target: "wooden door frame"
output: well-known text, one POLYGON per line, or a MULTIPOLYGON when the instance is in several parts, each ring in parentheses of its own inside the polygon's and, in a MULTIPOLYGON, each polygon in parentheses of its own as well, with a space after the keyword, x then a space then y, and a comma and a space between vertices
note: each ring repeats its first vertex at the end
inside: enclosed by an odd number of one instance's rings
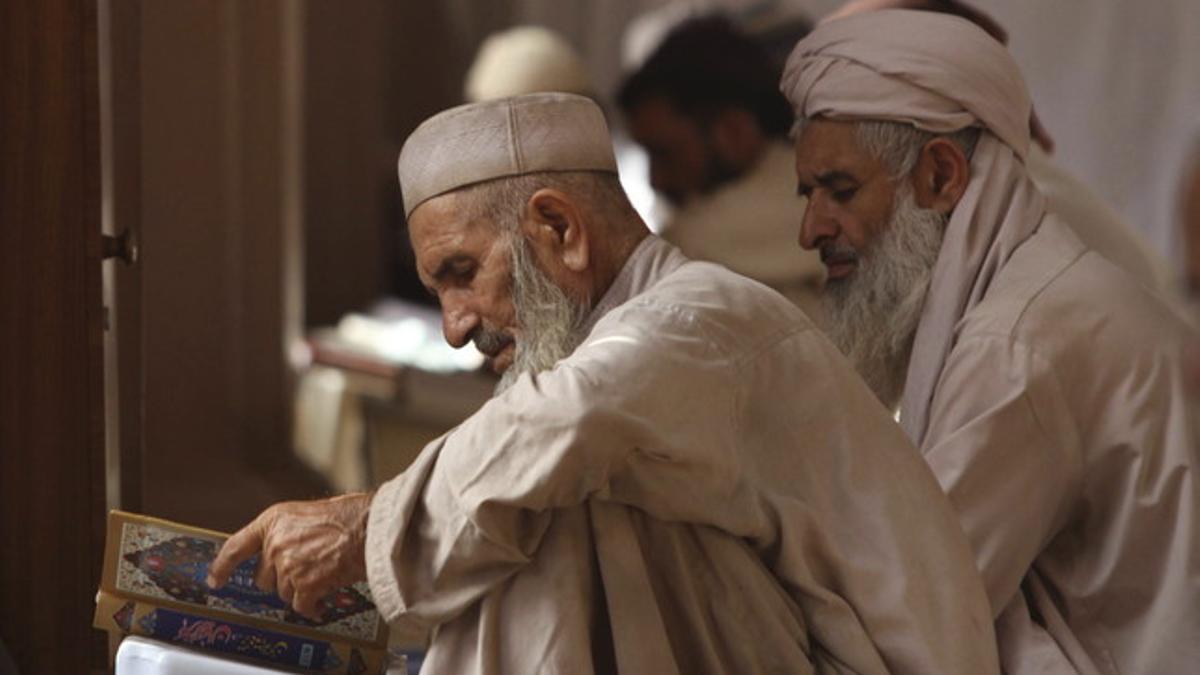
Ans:
POLYGON ((102 671, 106 664, 104 636, 90 627, 101 562, 105 504, 99 150, 96 3, 67 0, 42 0, 0 4, 0 241, 0 529, 7 544, 0 560, 0 634, 22 674, 102 671))
MULTIPOLYGON (((101 229, 106 236, 128 236, 134 255, 140 255, 141 229, 141 0, 98 0, 98 41, 102 198, 101 229)), ((144 472, 144 410, 142 290, 141 264, 111 260, 104 264, 103 299, 107 312, 105 339, 106 474, 108 507, 137 512, 142 511, 144 472)))

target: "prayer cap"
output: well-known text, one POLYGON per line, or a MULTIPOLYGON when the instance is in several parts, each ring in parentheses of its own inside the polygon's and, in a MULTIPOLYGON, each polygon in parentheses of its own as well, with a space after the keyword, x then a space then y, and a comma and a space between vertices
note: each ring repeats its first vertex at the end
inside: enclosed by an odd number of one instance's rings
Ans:
POLYGON ((476 102, 538 92, 566 92, 586 95, 593 91, 591 80, 576 50, 561 36, 541 26, 520 26, 492 34, 482 43, 466 76, 464 91, 467 101, 476 102))
POLYGON ((590 98, 564 93, 538 93, 511 98, 464 105, 441 112, 422 123, 407 139, 399 156, 398 171, 407 217, 426 200, 467 186, 495 179, 546 171, 596 171, 618 173, 610 136, 602 111, 590 98))
POLYGON ((796 45, 788 59, 780 87, 798 117, 824 116, 835 119, 868 119, 904 122, 933 133, 949 133, 972 125, 986 127, 1023 159, 1029 149, 1031 100, 1016 63, 1002 44, 966 19, 929 11, 903 10, 878 10, 833 20, 819 26, 796 45))

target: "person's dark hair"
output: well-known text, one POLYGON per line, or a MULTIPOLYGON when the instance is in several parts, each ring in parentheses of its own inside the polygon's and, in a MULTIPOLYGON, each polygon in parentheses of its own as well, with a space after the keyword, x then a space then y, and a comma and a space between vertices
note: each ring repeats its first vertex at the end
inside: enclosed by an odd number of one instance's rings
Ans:
POLYGON ((792 110, 779 90, 780 70, 754 41, 743 34, 725 17, 716 15, 687 21, 673 29, 641 67, 624 81, 617 93, 618 104, 627 114, 648 99, 662 97, 684 114, 704 121, 728 106, 753 112, 764 133, 771 136, 786 136, 792 122, 792 110))

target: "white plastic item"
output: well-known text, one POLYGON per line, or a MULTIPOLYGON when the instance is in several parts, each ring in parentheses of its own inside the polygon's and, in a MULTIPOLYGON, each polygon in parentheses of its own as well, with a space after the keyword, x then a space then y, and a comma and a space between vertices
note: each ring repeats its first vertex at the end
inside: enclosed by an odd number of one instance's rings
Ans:
POLYGON ((117 653, 115 675, 272 675, 288 672, 231 660, 136 636, 129 636, 122 641, 117 653))

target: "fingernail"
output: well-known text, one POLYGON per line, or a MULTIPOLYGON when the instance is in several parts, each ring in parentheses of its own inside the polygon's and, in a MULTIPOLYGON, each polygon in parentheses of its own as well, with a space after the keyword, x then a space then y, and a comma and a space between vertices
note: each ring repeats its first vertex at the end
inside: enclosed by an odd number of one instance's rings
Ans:
POLYGON ((206 585, 211 589, 217 589, 219 585, 214 577, 210 574, 208 574, 205 581, 206 585))

